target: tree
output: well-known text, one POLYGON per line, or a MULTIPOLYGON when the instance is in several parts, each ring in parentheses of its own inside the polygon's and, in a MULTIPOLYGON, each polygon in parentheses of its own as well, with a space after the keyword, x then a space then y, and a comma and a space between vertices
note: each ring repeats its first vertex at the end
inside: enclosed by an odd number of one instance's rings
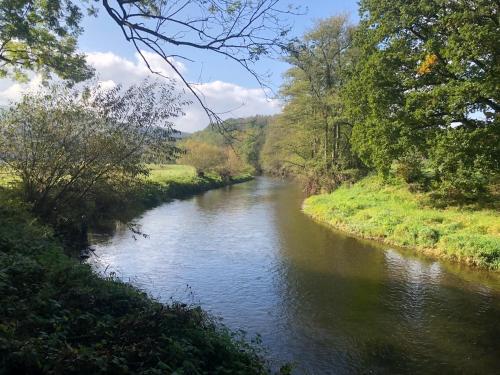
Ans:
MULTIPOLYGON (((266 76, 258 73, 254 65, 261 57, 280 55, 289 48, 289 32, 288 17, 298 11, 296 7, 280 7, 280 0, 261 0, 251 1, 229 0, 191 0, 179 1, 157 0, 94 0, 102 5, 103 10, 118 26, 125 39, 131 43, 153 74, 162 75, 151 67, 146 51, 152 52, 163 59, 174 71, 206 112, 211 123, 221 130, 225 129, 219 115, 208 107, 195 84, 189 82, 175 64, 173 59, 193 60, 188 51, 201 51, 219 55, 239 65, 265 87, 266 76)), ((45 73, 54 72, 65 79, 80 81, 92 74, 85 64, 84 56, 76 53, 76 38, 82 31, 80 24, 82 13, 79 5, 92 14, 100 17, 99 7, 95 7, 87 0, 77 3, 71 0, 36 1, 32 0, 3 0, 0 4, 0 74, 10 74, 20 79, 24 70, 33 70, 45 73)))
POLYGON ((91 201, 99 187, 105 185, 111 191, 115 191, 137 177, 149 173, 142 163, 142 155, 145 148, 163 148, 165 153, 173 152, 170 140, 172 129, 171 120, 182 114, 182 107, 184 103, 175 91, 172 83, 146 81, 139 85, 124 89, 117 87, 109 90, 96 86, 87 86, 84 90, 70 89, 62 85, 53 85, 43 92, 25 95, 19 103, 2 115, 0 123, 0 158, 21 180, 22 191, 26 200, 32 203, 35 212, 46 219, 51 220, 64 215, 78 216, 80 206, 84 214, 86 201, 91 201))
MULTIPOLYGON (((445 153, 454 153, 454 142, 436 142, 437 138, 462 139, 468 133, 471 139, 478 140, 477 134, 498 139, 498 113, 500 98, 500 48, 497 42, 500 36, 498 14, 500 6, 497 1, 482 0, 462 1, 395 1, 364 0, 360 2, 362 18, 356 44, 362 53, 355 73, 348 86, 346 98, 351 117, 355 123, 352 140, 354 148, 364 161, 386 175, 393 161, 417 154, 424 158, 431 158, 433 147, 449 147, 445 153), (460 131, 460 138, 450 135, 460 131)), ((478 152, 488 155, 494 154, 490 142, 484 142, 485 148, 471 147, 468 152, 474 154, 478 152)))
POLYGON ((181 145, 185 153, 178 159, 178 163, 193 166, 196 170, 198 176, 203 177, 208 173, 216 174, 225 179, 229 179, 243 173, 251 172, 252 168, 239 156, 231 146, 219 146, 194 139, 188 139, 181 145))
POLYGON ((175 65, 172 58, 189 59, 185 53, 190 50, 212 52, 238 64, 265 87, 265 78, 255 70, 254 63, 263 57, 282 53, 290 48, 288 36, 290 29, 287 18, 298 10, 294 6, 280 7, 280 0, 259 0, 251 1, 229 0, 190 0, 180 1, 152 0, 118 0, 114 1, 102 0, 103 7, 111 18, 116 22, 127 41, 132 43, 148 67, 155 73, 161 74, 152 70, 147 57, 143 53, 143 49, 155 52, 175 71, 207 113, 211 122, 216 124, 223 130, 224 125, 217 114, 207 107, 195 86, 189 83, 175 65))
POLYGON ((342 118, 342 103, 339 99, 341 90, 347 77, 346 72, 351 63, 352 57, 351 45, 354 27, 349 24, 347 15, 333 17, 320 21, 313 30, 306 34, 293 51, 288 61, 296 68, 288 72, 291 80, 289 84, 284 86, 283 93, 287 96, 291 96, 292 101, 295 96, 305 95, 314 99, 308 99, 313 116, 318 118, 323 132, 322 156, 326 167, 340 162, 341 154, 341 148, 342 128, 348 124, 345 118, 342 118), (307 84, 297 87, 292 86, 302 79, 307 84))
POLYGON ((77 82, 87 79, 94 73, 86 64, 84 55, 76 52, 78 34, 82 31, 79 26, 82 16, 81 9, 70 0, 35 1, 31 0, 1 0, 0 5, 0 78, 8 75, 16 79, 23 80, 27 79, 26 71, 35 71, 47 76, 52 72, 62 78, 77 82))
MULTIPOLYGON (((281 92, 287 102, 280 119, 272 124, 269 135, 275 130, 278 134, 286 134, 286 138, 270 137, 264 150, 268 166, 273 165, 278 167, 281 172, 305 175, 307 185, 311 180, 315 186, 325 185, 326 180, 330 180, 329 184, 334 186, 345 178, 344 171, 358 166, 357 160, 351 152, 349 140, 352 125, 345 116, 341 94, 354 58, 355 50, 351 47, 354 27, 349 24, 347 16, 337 16, 321 21, 296 44, 287 60, 293 67, 286 72, 286 80, 281 92), (282 158, 282 162, 272 162, 278 156, 282 158), (269 140, 279 138, 273 146, 269 140), (276 152, 278 147, 282 152, 276 152)), ((316 187, 309 190, 315 191, 316 187)))
POLYGON ((183 156, 177 160, 179 163, 193 166, 196 170, 197 174, 201 177, 205 175, 205 173, 211 172, 215 172, 220 166, 224 164, 226 157, 223 148, 207 143, 194 140, 186 140, 183 145, 183 148, 185 152, 183 156))

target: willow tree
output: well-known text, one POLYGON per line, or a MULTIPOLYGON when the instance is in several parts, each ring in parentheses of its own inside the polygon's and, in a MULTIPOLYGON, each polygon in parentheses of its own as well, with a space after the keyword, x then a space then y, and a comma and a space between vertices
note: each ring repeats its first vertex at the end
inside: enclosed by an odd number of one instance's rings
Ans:
POLYGON ((118 87, 107 89, 92 85, 82 90, 61 85, 53 85, 38 93, 29 93, 0 117, 0 158, 20 180, 25 200, 31 203, 36 213, 48 220, 71 216, 78 221, 78 215, 89 213, 93 210, 85 205, 93 201, 100 191, 109 197, 113 191, 127 190, 137 177, 148 174, 148 170, 142 161, 145 149, 171 154, 173 150, 171 140, 173 118, 182 115, 183 100, 176 92, 173 83, 146 81, 141 84, 125 88, 118 87))

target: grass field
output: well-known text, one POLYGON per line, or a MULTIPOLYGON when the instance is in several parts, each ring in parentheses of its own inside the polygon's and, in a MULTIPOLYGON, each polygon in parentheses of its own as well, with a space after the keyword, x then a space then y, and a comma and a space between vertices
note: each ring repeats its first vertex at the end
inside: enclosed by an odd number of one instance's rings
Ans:
POLYGON ((151 164, 147 166, 150 168, 150 174, 147 178, 147 180, 158 183, 167 183, 173 181, 182 182, 186 182, 193 181, 197 178, 195 168, 190 166, 182 165, 163 165, 151 164))
POLYGON ((410 193, 404 183, 385 184, 377 177, 369 177, 350 187, 342 187, 331 194, 314 196, 307 199, 303 206, 304 212, 316 219, 346 232, 365 238, 377 240, 398 246, 415 249, 430 255, 496 270, 500 270, 500 212, 490 209, 477 210, 462 208, 435 209, 425 205, 423 197, 410 193))
POLYGON ((15 182, 16 180, 15 176, 12 175, 7 169, 8 168, 2 167, 0 165, 0 186, 7 187, 11 184, 15 182))

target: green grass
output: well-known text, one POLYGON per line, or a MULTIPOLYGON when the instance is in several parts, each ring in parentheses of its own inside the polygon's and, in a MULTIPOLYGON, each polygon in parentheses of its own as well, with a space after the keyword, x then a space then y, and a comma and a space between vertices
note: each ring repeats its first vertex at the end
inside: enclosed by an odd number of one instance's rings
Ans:
POLYGON ((144 183, 139 184, 135 190, 131 191, 129 202, 137 204, 145 208, 151 207, 173 198, 180 198, 191 195, 196 194, 212 189, 247 181, 253 178, 251 175, 247 174, 236 176, 229 180, 224 180, 220 176, 213 174, 207 174, 203 177, 199 177, 193 167, 184 165, 147 165, 150 169, 150 174, 144 179, 144 183))
POLYGON ((394 182, 390 184, 383 183, 381 179, 373 176, 365 179, 350 187, 342 187, 330 194, 314 196, 307 199, 303 206, 304 212, 316 219, 344 231, 361 237, 380 241, 402 247, 415 249, 430 255, 500 271, 500 212, 490 209, 453 208, 436 209, 426 205, 424 197, 409 192, 405 184, 394 182))
POLYGON ((1 167, 0 165, 0 187, 8 187, 13 184, 19 180, 5 167, 1 167))
POLYGON ((196 181, 196 172, 194 167, 183 165, 163 165, 151 164, 147 166, 150 168, 150 174, 147 178, 148 181, 159 183, 168 183, 174 181, 179 182, 188 181, 196 181))

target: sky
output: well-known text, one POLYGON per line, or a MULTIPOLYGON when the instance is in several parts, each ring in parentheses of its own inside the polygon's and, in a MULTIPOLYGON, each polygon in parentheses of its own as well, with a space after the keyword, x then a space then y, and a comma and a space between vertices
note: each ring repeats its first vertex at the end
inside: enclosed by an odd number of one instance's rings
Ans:
MULTIPOLYGON (((217 112, 224 113, 223 117, 245 117, 259 114, 266 115, 275 114, 281 112, 282 104, 274 95, 278 90, 282 80, 282 75, 288 67, 285 62, 274 59, 262 59, 256 67, 257 72, 270 75, 268 81, 271 91, 266 94, 253 77, 235 62, 208 52, 190 52, 189 57, 193 58, 195 62, 175 61, 176 66, 189 81, 199 83, 198 88, 202 93, 208 105, 217 112)), ((101 8, 98 17, 86 17, 82 24, 84 31, 79 40, 79 50, 87 55, 87 62, 96 69, 98 80, 109 86, 119 84, 126 85, 137 83, 151 75, 132 44, 125 40, 119 28, 101 8)), ((281 0, 284 5, 291 3, 301 6, 305 14, 290 17, 288 21, 292 26, 293 36, 300 36, 312 28, 317 20, 341 13, 349 14, 353 23, 358 20, 357 0, 281 0)), ((185 108, 186 115, 176 121, 176 127, 181 131, 192 132, 204 128, 208 123, 208 119, 199 104, 195 103, 185 108)), ((5 105, 18 99, 23 91, 36 87, 40 82, 40 77, 33 76, 29 84, 21 84, 5 79, 0 80, 0 105, 5 105)), ((172 77, 173 73, 162 59, 151 53, 148 56, 154 68, 172 77)))

